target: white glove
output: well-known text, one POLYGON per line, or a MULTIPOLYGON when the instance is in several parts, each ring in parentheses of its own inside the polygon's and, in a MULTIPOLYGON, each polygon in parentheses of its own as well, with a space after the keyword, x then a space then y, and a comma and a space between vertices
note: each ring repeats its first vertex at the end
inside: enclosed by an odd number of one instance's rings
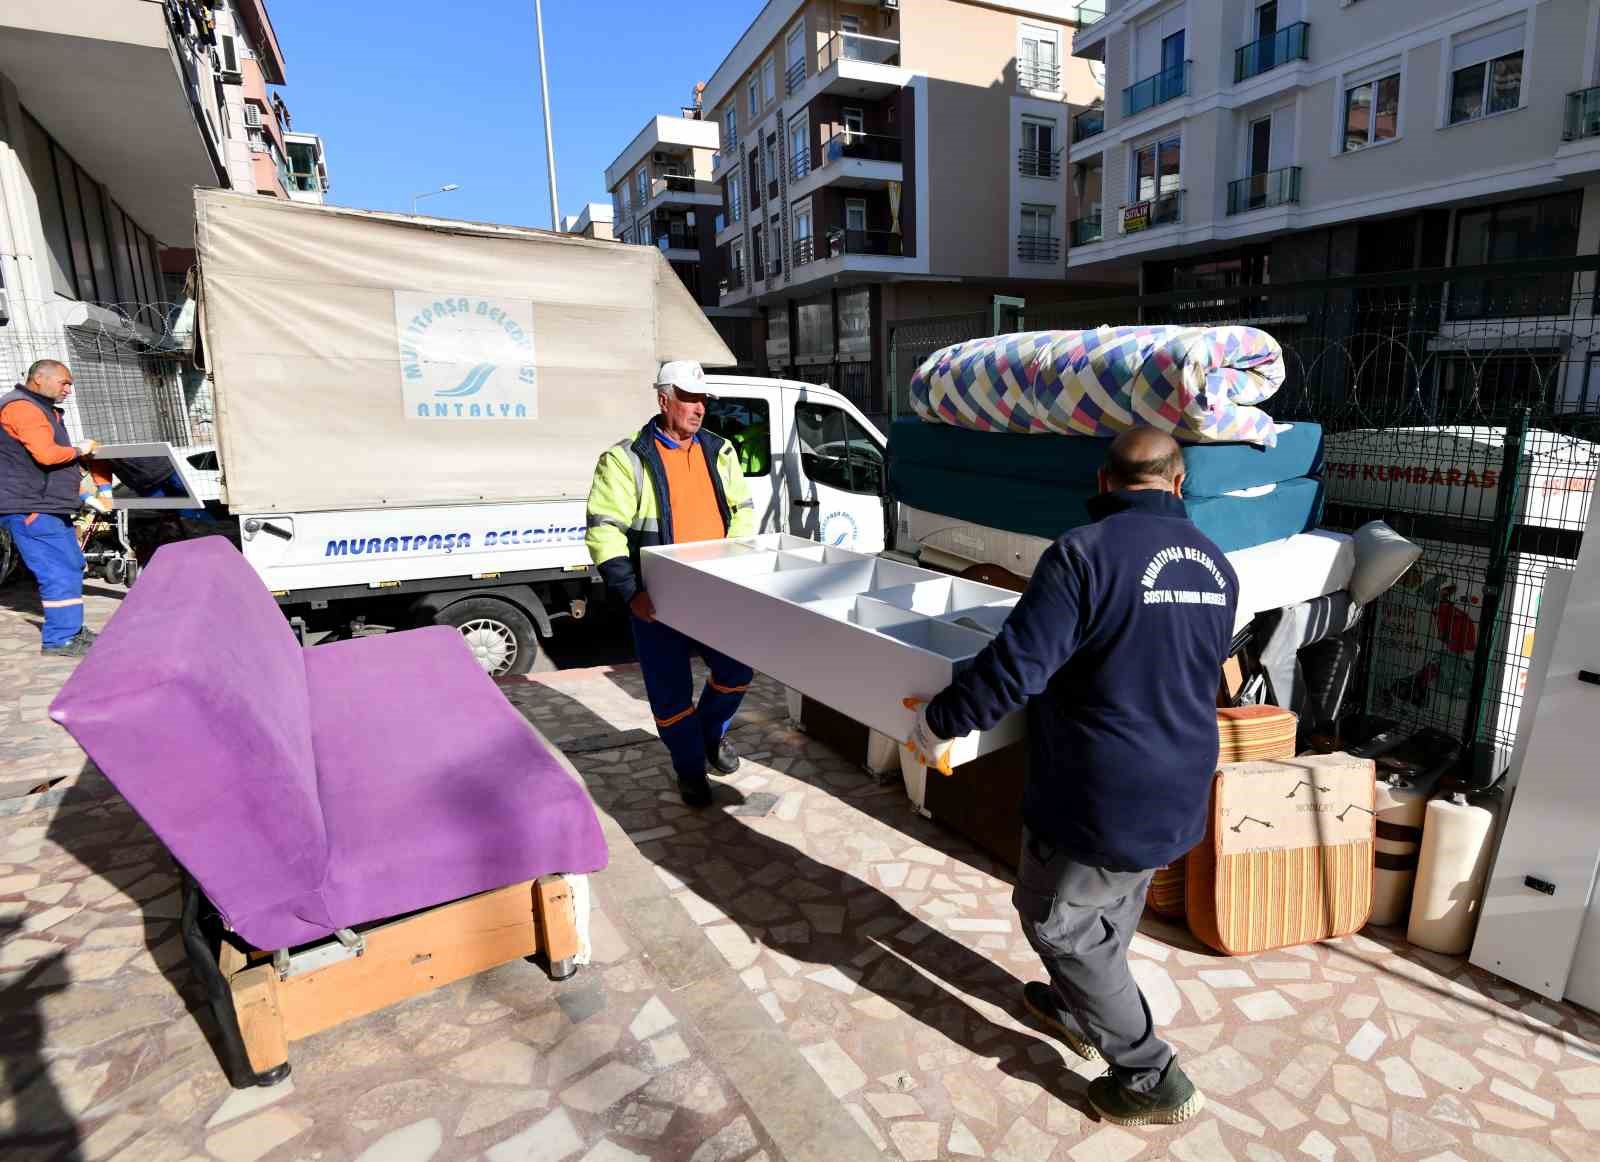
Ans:
POLYGON ((89 457, 98 449, 100 445, 98 441, 91 438, 82 441, 76 445, 76 449, 82 457, 89 457))
POLYGON ((951 755, 953 740, 943 739, 934 733, 927 720, 928 701, 918 698, 905 698, 902 705, 917 714, 911 737, 905 743, 906 748, 913 753, 923 766, 938 770, 941 774, 948 776, 952 774, 951 755))

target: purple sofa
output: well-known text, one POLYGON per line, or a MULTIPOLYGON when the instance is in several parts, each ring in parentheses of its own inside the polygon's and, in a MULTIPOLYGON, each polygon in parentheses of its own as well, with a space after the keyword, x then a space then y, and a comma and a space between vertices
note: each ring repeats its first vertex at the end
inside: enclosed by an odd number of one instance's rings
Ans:
POLYGON ((607 849, 589 796, 481 670, 457 631, 442 626, 303 649, 255 572, 227 541, 213 537, 163 546, 51 706, 51 717, 66 728, 196 881, 227 927, 259 950, 278 950, 319 940, 330 934, 553 873, 589 873, 607 865, 607 849))

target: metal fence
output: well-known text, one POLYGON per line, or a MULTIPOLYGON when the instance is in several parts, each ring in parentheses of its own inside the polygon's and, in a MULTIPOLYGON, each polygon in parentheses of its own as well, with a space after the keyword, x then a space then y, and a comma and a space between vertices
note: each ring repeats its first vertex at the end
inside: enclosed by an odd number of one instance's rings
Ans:
POLYGON ((166 441, 180 447, 209 436, 209 393, 197 393, 202 378, 190 370, 186 342, 175 336, 173 323, 180 315, 176 309, 146 306, 131 310, 64 303, 51 305, 52 312, 20 311, 0 328, 0 391, 23 379, 29 366, 38 359, 56 359, 68 365, 74 377, 73 403, 79 435, 110 443, 166 441), (65 326, 30 329, 22 322, 31 317, 57 317, 61 309, 70 309, 65 326))
MULTIPOLYGON (((1328 279, 1271 286, 1210 287, 1155 295, 1027 307, 1016 330, 1079 329, 1130 324, 1249 325, 1268 330, 1283 345, 1287 380, 1265 407, 1279 422, 1314 421, 1325 426, 1327 447, 1325 527, 1347 531, 1380 517, 1425 550, 1417 567, 1367 612, 1362 664, 1351 705, 1407 725, 1435 727, 1461 739, 1480 778, 1503 770, 1514 743, 1544 580, 1551 569, 1571 568, 1588 515, 1600 446, 1600 305, 1596 290, 1597 257, 1328 279)), ((925 358, 948 344, 993 333, 993 319, 986 313, 901 323, 890 336, 894 413, 908 414, 910 377, 925 358)))

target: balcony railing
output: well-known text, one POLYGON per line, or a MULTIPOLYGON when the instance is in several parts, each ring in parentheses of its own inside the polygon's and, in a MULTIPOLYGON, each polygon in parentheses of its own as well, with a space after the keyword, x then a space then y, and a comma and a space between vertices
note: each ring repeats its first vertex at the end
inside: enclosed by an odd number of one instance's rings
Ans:
POLYGON ((1301 21, 1287 26, 1237 49, 1235 55, 1235 81, 1240 82, 1259 75, 1292 61, 1308 59, 1308 23, 1301 21))
POLYGON ((1227 213, 1231 215, 1259 209, 1299 203, 1301 167, 1287 167, 1254 175, 1229 183, 1227 213))
POLYGON ((651 185, 651 198, 668 193, 690 194, 715 193, 708 183, 704 183, 691 176, 667 175, 654 180, 651 185))
POLYGON ((1127 87, 1123 90, 1124 104, 1124 116, 1132 116, 1145 110, 1187 95, 1191 62, 1185 61, 1127 87))
POLYGON ((1158 226, 1182 222, 1183 190, 1174 190, 1121 208, 1121 233, 1126 234, 1136 233, 1158 226))
POLYGON ((797 268, 811 263, 815 257, 815 247, 813 237, 809 236, 795 239, 793 245, 792 267, 797 268))
POLYGON ((1019 172, 1022 176, 1049 179, 1059 178, 1061 171, 1060 150, 1053 151, 1023 148, 1018 151, 1019 172))
POLYGON ((1075 11, 1075 23, 1081 28, 1094 24, 1105 17, 1106 13, 1104 0, 1089 0, 1089 2, 1077 4, 1075 11))
POLYGON ((1023 233, 1019 235, 1017 241, 1017 255, 1020 260, 1032 262, 1051 262, 1059 260, 1061 253, 1061 239, 1053 236, 1023 233))
POLYGON ((836 257, 842 254, 854 254, 899 257, 903 256, 903 240, 899 233, 886 231, 855 230, 834 228, 828 232, 827 239, 829 257, 836 257))
POLYGON ((734 267, 720 281, 719 290, 722 295, 726 295, 735 290, 741 289, 745 284, 745 273, 743 268, 734 267))
POLYGON ((1103 237, 1103 222, 1101 214, 1097 213, 1073 220, 1070 225, 1071 246, 1080 246, 1100 241, 1103 237))
POLYGON ((1060 87, 1060 67, 1056 65, 1018 60, 1018 87, 1024 90, 1057 92, 1060 87))
POLYGON ((805 60, 801 59, 792 63, 786 71, 786 95, 791 96, 804 84, 806 77, 805 60))
POLYGON ((1566 113, 1562 139, 1569 141, 1600 136, 1600 86, 1569 93, 1566 100, 1566 113))
POLYGON ((1085 109, 1072 117, 1072 142, 1077 143, 1104 132, 1104 107, 1085 109))
POLYGON ((841 60, 857 61, 885 65, 898 65, 901 47, 899 40, 867 36, 855 33, 838 32, 832 35, 824 47, 821 67, 826 68, 841 60))
POLYGON ((902 139, 897 136, 864 133, 857 131, 846 131, 832 135, 824 144, 827 160, 831 162, 845 158, 896 163, 902 161, 902 139))
POLYGON ((734 197, 729 200, 728 207, 728 222, 736 224, 742 221, 743 215, 742 198, 738 197, 734 197))
POLYGON ((298 171, 292 169, 288 171, 291 184, 289 188, 294 191, 315 193, 323 191, 324 187, 318 174, 314 172, 298 171))
POLYGON ((790 180, 798 181, 808 176, 813 169, 812 148, 808 145, 791 154, 790 161, 790 180))
POLYGON ((685 249, 698 251, 700 247, 698 229, 688 229, 681 231, 659 235, 656 239, 657 246, 663 250, 672 249, 676 250, 685 249))

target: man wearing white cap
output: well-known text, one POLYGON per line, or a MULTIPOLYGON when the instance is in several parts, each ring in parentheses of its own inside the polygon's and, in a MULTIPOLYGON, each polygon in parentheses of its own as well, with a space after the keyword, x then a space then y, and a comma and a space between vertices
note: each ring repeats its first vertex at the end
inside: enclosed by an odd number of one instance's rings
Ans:
POLYGON ((645 546, 747 536, 756 533, 754 506, 733 445, 702 428, 708 396, 703 369, 694 361, 675 361, 662 364, 655 383, 659 413, 644 428, 605 451, 597 465, 588 499, 587 546, 611 594, 628 606, 637 655, 660 736, 670 753, 684 803, 698 808, 712 801, 706 767, 731 775, 740 766, 737 752, 725 735, 754 674, 750 667, 711 649, 654 620, 654 606, 642 583, 638 551, 645 546), (705 659, 711 674, 696 704, 690 659, 697 652, 705 659))

